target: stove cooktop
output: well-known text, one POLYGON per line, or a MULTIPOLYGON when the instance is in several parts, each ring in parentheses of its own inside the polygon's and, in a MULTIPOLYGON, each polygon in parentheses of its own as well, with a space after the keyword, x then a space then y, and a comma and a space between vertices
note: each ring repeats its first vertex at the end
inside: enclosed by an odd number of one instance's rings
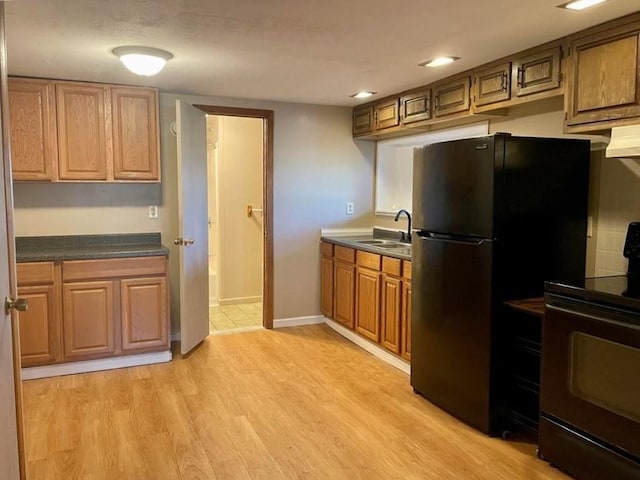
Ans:
POLYGON ((640 275, 630 275, 588 278, 572 281, 554 281, 545 283, 545 287, 548 292, 558 293, 619 306, 640 310, 640 275))

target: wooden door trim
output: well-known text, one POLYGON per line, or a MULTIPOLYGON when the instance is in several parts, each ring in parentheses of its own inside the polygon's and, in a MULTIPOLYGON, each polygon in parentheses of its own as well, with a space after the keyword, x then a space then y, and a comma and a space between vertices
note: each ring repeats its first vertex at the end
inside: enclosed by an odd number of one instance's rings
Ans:
MULTIPOLYGON (((13 224, 13 188, 10 143, 9 105, 8 92, 6 33, 4 18, 4 2, 0 2, 0 105, 1 141, 2 155, 4 167, 3 176, 5 199, 8 264, 9 268, 9 280, 10 294, 15 297, 17 293, 16 259, 15 244, 15 234, 13 224)), ((13 362, 15 389, 16 419, 18 438, 18 456, 21 480, 26 480, 26 474, 24 438, 22 392, 20 361, 20 345, 18 317, 14 309, 11 314, 13 345, 13 362)))
POLYGON ((193 105, 208 114, 215 115, 258 118, 263 120, 263 222, 264 231, 263 236, 264 240, 263 245, 263 327, 269 329, 273 328, 273 205, 273 174, 274 110, 269 110, 242 108, 208 105, 193 105))

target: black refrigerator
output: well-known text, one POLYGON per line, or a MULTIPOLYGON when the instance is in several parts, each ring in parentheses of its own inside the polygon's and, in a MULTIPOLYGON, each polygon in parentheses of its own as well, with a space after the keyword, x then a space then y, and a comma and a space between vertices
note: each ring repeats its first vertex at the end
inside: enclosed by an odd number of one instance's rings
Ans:
POLYGON ((505 133, 427 145, 414 151, 412 265, 413 271, 412 292, 411 384, 417 393, 468 424, 490 435, 499 434, 505 426, 505 365, 509 360, 506 354, 501 325, 505 301, 542 296, 546 279, 584 278, 585 266, 590 143, 585 140, 517 137, 505 133))

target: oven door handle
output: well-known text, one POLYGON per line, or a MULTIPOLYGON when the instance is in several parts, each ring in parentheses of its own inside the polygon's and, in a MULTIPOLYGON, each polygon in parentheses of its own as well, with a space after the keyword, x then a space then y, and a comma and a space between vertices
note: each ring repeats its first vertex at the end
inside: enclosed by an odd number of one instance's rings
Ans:
POLYGON ((640 331, 640 325, 636 325, 632 323, 614 320, 582 311, 578 305, 572 304, 572 308, 566 308, 548 303, 545 307, 547 309, 578 316, 587 319, 598 322, 616 326, 634 330, 636 331, 640 331))

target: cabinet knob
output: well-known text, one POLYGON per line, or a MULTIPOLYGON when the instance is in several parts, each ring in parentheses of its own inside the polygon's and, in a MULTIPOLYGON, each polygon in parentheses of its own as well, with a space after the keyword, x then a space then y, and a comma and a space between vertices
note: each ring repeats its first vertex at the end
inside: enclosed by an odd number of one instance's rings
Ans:
POLYGON ((28 307, 28 298, 18 297, 14 298, 8 295, 5 299, 5 314, 10 314, 11 310, 15 310, 23 312, 27 311, 28 307))

